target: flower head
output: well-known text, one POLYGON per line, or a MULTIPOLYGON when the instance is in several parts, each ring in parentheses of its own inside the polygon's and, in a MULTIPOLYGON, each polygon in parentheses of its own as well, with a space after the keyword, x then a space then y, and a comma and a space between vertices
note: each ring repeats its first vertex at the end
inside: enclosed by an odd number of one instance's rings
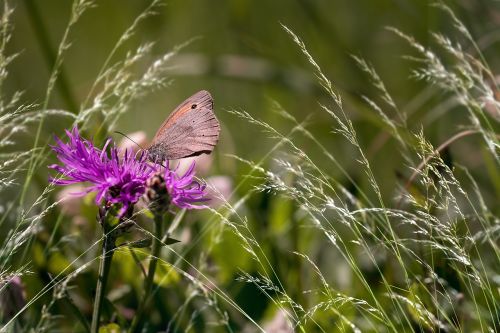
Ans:
POLYGON ((145 182, 158 168, 148 163, 146 154, 142 153, 138 157, 126 149, 120 159, 118 149, 113 146, 109 157, 106 149, 110 142, 109 139, 102 150, 98 149, 89 141, 81 137, 76 127, 71 131, 66 131, 70 142, 65 143, 56 137, 56 145, 51 147, 56 153, 60 163, 49 167, 56 170, 65 178, 51 178, 52 183, 58 185, 65 185, 88 182, 89 186, 74 194, 81 195, 96 191, 96 202, 99 203, 104 199, 107 204, 121 204, 119 215, 122 216, 128 209, 132 205, 139 200, 146 190, 145 182))
POLYGON ((177 169, 170 170, 168 163, 163 172, 157 172, 148 182, 148 189, 147 197, 157 208, 166 209, 171 203, 180 208, 195 209, 208 208, 204 205, 198 204, 210 200, 206 197, 206 185, 195 180, 195 162, 193 162, 187 171, 181 177, 176 173, 177 169))

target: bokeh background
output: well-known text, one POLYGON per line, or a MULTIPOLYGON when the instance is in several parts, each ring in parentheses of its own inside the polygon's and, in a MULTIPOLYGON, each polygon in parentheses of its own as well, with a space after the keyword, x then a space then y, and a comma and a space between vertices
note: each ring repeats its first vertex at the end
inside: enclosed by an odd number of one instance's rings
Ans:
MULTIPOLYGON (((292 126, 272 110, 275 101, 300 121, 308 119, 308 128, 359 184, 363 190, 370 186, 356 160, 354 148, 340 136, 332 133, 335 124, 319 104, 331 104, 331 100, 318 83, 311 66, 281 25, 287 26, 303 40, 325 74, 332 80, 343 99, 345 110, 357 130, 359 138, 381 187, 382 197, 391 205, 396 205, 396 190, 410 174, 394 140, 388 136, 380 118, 362 99, 363 95, 376 99, 378 94, 367 76, 357 66, 351 55, 363 57, 376 69, 399 107, 408 115, 408 124, 416 133, 422 128, 428 140, 436 146, 448 139, 468 123, 467 113, 447 94, 427 83, 411 78, 416 64, 403 56, 413 52, 408 43, 385 28, 394 27, 412 36, 425 46, 433 46, 432 32, 436 31, 462 42, 449 15, 431 5, 431 1, 407 0, 263 0, 215 1, 171 0, 156 8, 155 14, 140 22, 131 38, 118 50, 113 59, 120 59, 143 43, 154 42, 150 58, 136 66, 137 74, 157 57, 189 41, 170 61, 167 85, 136 100, 112 129, 128 133, 143 131, 151 138, 165 117, 184 99, 200 89, 207 89, 214 96, 216 114, 222 125, 221 138, 208 167, 199 174, 203 177, 223 176, 233 203, 253 190, 253 183, 248 181, 239 186, 249 167, 227 155, 232 154, 258 162, 275 144, 261 128, 235 116, 229 110, 242 110, 270 124, 280 132, 287 133, 292 126)), ((89 93, 98 72, 121 35, 149 5, 150 1, 124 0, 95 1, 95 7, 86 12, 70 32, 71 45, 66 52, 49 108, 77 112, 89 93)), ((72 2, 65 0, 19 0, 11 3, 14 7, 12 37, 8 45, 8 53, 20 53, 11 66, 5 94, 24 90, 23 102, 42 104, 59 43, 67 28, 72 2)), ((349 270, 330 249, 314 242, 312 233, 300 240, 291 238, 297 217, 294 206, 287 201, 265 193, 253 193, 245 203, 243 212, 280 276, 291 285, 305 283, 296 272, 302 270, 289 254, 298 248, 318 259, 340 290, 355 290, 349 270)), ((272 321, 275 314, 268 299, 253 286, 236 281, 242 270, 253 271, 255 265, 230 232, 202 232, 210 219, 208 212, 188 216, 183 233, 187 244, 176 247, 188 261, 204 269, 256 322, 272 321)), ((82 220, 65 213, 54 240, 51 236, 55 221, 47 221, 27 252, 32 259, 33 273, 23 278, 28 299, 99 233, 93 221, 95 209, 90 198, 83 206, 82 220), (52 245, 60 243, 51 253, 44 249, 49 238, 52 245)), ((493 72, 500 67, 500 2, 484 0, 462 0, 445 2, 470 30, 493 72)), ((479 184, 487 204, 498 213, 498 183, 491 182, 493 172, 484 159, 486 149, 477 149, 480 137, 468 137, 446 150, 445 159, 450 163, 457 162, 468 168, 479 184)), ((120 269, 114 270, 115 281, 110 287, 124 317, 132 312, 137 300, 129 288, 141 289, 132 260, 123 256, 120 269)), ((177 275, 163 284, 157 300, 159 308, 153 321, 161 327, 182 302, 184 286, 177 275)), ((77 279, 73 297, 80 308, 88 315, 95 273, 91 268, 77 279)), ((329 176, 353 191, 353 185, 300 135, 296 140, 329 176)), ((61 135, 64 128, 71 126, 71 120, 60 118, 44 123, 41 139, 42 143, 51 143, 52 134, 61 135)), ((69 310, 61 303, 54 306, 53 314, 63 314, 56 322, 67 329, 73 324, 69 310)), ((231 313, 231 325, 237 330, 254 331, 241 314, 231 313)), ((33 188, 33 198, 43 190, 48 171, 39 169, 39 188, 33 188)), ((31 148, 33 135, 19 136, 19 145, 31 148)), ((53 295, 46 295, 29 310, 36 313, 53 295)), ((205 319, 195 323, 193 330, 201 332, 207 329, 205 319)), ((84 132, 89 136, 96 135, 99 119, 84 132)), ((274 168, 272 158, 267 158, 263 164, 274 168)), ((123 138, 110 132, 117 142, 123 138)), ((187 312, 201 306, 194 304, 187 312)), ((297 291, 297 299, 305 297, 297 291)))
MULTIPOLYGON (((274 99, 299 120, 311 117, 313 133, 325 140, 326 147, 349 169, 353 160, 340 139, 330 134, 332 125, 328 115, 317 104, 327 102, 328 97, 320 87, 305 58, 280 25, 286 25, 305 41, 310 51, 342 95, 346 110, 357 125, 364 146, 373 156, 372 166, 383 173, 385 189, 394 188, 395 172, 402 161, 395 159, 389 167, 385 155, 394 148, 381 137, 380 119, 361 99, 362 94, 374 98, 374 88, 353 60, 352 55, 363 57, 378 71, 400 108, 410 115, 408 119, 416 127, 425 126, 425 133, 437 144, 449 138, 466 116, 464 112, 453 110, 446 98, 428 85, 410 78, 415 64, 402 58, 412 52, 407 43, 385 28, 395 27, 412 36, 425 46, 431 43, 433 31, 457 36, 448 15, 433 7, 431 1, 382 0, 372 1, 299 1, 174 1, 168 2, 152 16, 139 25, 135 34, 126 45, 119 50, 115 60, 146 42, 154 42, 152 59, 188 41, 193 41, 173 59, 170 77, 173 84, 134 102, 132 110, 124 115, 115 129, 123 132, 146 131, 151 137, 165 117, 183 100, 200 89, 208 89, 214 96, 217 115, 223 124, 222 138, 217 154, 231 153, 252 159, 262 156, 269 148, 265 140, 256 141, 249 139, 263 136, 259 131, 225 112, 230 109, 242 109, 282 130, 282 120, 269 109, 274 99)), ((71 33, 72 47, 67 51, 59 80, 50 107, 75 111, 86 97, 99 70, 121 35, 148 6, 148 1, 116 1, 100 2, 83 16, 71 33)), ((68 23, 71 5, 68 1, 29 1, 17 1, 14 19, 15 31, 8 50, 21 53, 12 66, 12 75, 7 88, 11 91, 23 90, 27 101, 41 103, 57 49, 68 23)), ((453 1, 448 4, 472 31, 492 68, 497 66, 499 4, 494 1, 453 1)), ((479 152, 465 143, 453 151, 473 165, 479 152)), ((46 133, 61 131, 60 127, 47 124, 46 133)))

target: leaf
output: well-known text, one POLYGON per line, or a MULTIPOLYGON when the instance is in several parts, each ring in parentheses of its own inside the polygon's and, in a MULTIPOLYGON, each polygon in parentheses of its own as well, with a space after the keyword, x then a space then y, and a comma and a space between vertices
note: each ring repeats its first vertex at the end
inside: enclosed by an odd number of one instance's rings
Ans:
POLYGON ((165 240, 164 244, 165 242, 165 245, 169 245, 181 242, 182 241, 169 237, 165 240))

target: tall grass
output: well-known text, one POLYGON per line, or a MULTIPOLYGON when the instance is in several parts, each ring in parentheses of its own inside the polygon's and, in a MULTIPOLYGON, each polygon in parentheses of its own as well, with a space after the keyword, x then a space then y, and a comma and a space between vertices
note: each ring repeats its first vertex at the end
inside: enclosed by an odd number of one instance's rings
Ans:
POLYGON ((499 300, 497 278, 499 257, 498 236, 498 219, 486 204, 478 184, 464 166, 446 164, 440 156, 442 150, 465 136, 480 134, 494 165, 498 169, 498 139, 493 118, 484 110, 485 101, 494 101, 493 74, 484 60, 471 35, 447 7, 438 5, 447 12, 458 31, 474 46, 477 56, 463 51, 464 47, 437 33, 433 33, 436 46, 446 54, 440 57, 436 51, 424 47, 411 37, 394 28, 389 30, 406 39, 418 54, 406 57, 419 65, 412 77, 441 88, 459 102, 469 114, 469 124, 456 124, 465 128, 436 149, 426 138, 423 130, 409 128, 406 121, 407 116, 399 109, 377 73, 366 61, 358 57, 353 57, 379 92, 380 104, 367 97, 362 97, 384 123, 387 131, 398 144, 408 168, 406 185, 398 190, 400 198, 389 202, 384 201, 379 184, 359 140, 354 126, 344 109, 340 95, 309 52, 304 42, 288 28, 284 27, 312 66, 319 83, 330 97, 331 105, 319 105, 333 119, 332 129, 348 141, 357 153, 353 158, 357 161, 375 196, 363 191, 334 157, 305 127, 279 106, 276 111, 294 126, 289 134, 281 134, 269 125, 242 111, 233 111, 237 115, 261 128, 280 144, 288 157, 275 159, 275 169, 266 169, 255 163, 246 161, 263 181, 254 190, 277 194, 293 201, 297 210, 302 216, 300 224, 319 230, 330 245, 325 250, 336 251, 351 270, 354 288, 347 295, 340 291, 322 270, 329 270, 303 252, 292 252, 308 265, 301 274, 314 275, 318 281, 310 281, 312 287, 300 291, 310 296, 307 302, 297 303, 289 294, 285 285, 270 267, 259 242, 248 231, 245 225, 231 224, 245 247, 262 266, 257 276, 243 273, 241 280, 254 284, 271 298, 284 312, 292 327, 302 331, 331 331, 333 321, 339 331, 389 331, 496 332, 499 327, 499 300), (303 135, 321 150, 335 169, 352 182, 358 193, 354 194, 320 168, 306 150, 295 145, 292 135, 303 135), (368 262, 377 278, 368 280, 363 267, 368 262))
MULTIPOLYGON (((377 97, 361 96, 399 148, 391 153, 404 159, 401 186, 386 194, 375 170, 340 94, 302 40, 288 27, 282 28, 311 66, 311 70, 328 99, 317 107, 331 119, 332 135, 342 136, 352 149, 357 166, 356 173, 341 164, 332 150, 309 130, 310 119, 298 120, 277 103, 272 108, 290 128, 284 133, 245 111, 233 110, 229 113, 262 130, 274 145, 258 162, 240 156, 229 156, 247 168, 229 199, 219 193, 224 205, 202 215, 194 237, 181 247, 166 247, 167 239, 159 239, 164 246, 159 258, 160 267, 153 291, 157 308, 148 320, 147 330, 226 332, 276 331, 272 323, 286 332, 495 332, 500 330, 499 274, 500 266, 498 198, 484 198, 482 184, 459 160, 450 165, 440 154, 451 145, 474 135, 494 190, 498 191, 499 142, 497 118, 485 109, 487 103, 499 113, 494 75, 469 31, 447 7, 440 5, 436 9, 446 12, 466 46, 434 32, 434 48, 427 48, 397 28, 388 29, 408 42, 414 52, 405 57, 417 65, 411 78, 424 81, 461 105, 468 115, 468 122, 454 125, 458 131, 446 141, 432 145, 423 128, 408 123, 409 115, 400 107, 374 67, 359 56, 352 57, 377 92, 377 97), (252 212, 252 200, 264 200, 269 207, 252 212), (248 304, 256 302, 263 312, 251 313, 248 304), (222 278, 218 269, 230 277, 222 278)), ((22 276, 30 296, 25 305, 15 309, 15 314, 3 317, 1 331, 87 331, 93 294, 85 289, 95 280, 100 238, 91 226, 85 234, 64 226, 67 219, 59 209, 53 187, 44 179, 50 154, 44 128, 47 120, 68 118, 100 141, 114 129, 118 120, 141 96, 168 85, 168 63, 185 45, 178 46, 150 62, 140 74, 135 71, 136 65, 149 59, 153 43, 144 43, 117 60, 117 54, 142 22, 154 14, 161 2, 153 1, 117 41, 76 113, 50 109, 51 97, 70 43, 72 30, 94 5, 94 1, 76 0, 59 46, 42 105, 24 104, 22 92, 0 96, 0 194, 9 200, 2 201, 0 265, 1 294, 6 295, 13 277, 22 276), (32 277, 39 275, 44 284, 32 277)), ((114 275, 121 282, 108 294, 108 319, 124 329, 131 323, 123 308, 132 308, 141 292, 139 277, 150 251, 122 246, 114 256, 120 264, 114 275)), ((14 55, 4 54, 14 28, 9 24, 13 9, 4 1, 0 32, 0 90, 5 84, 14 55)), ((84 201, 82 215, 90 219, 96 213, 84 201)), ((170 228, 173 233, 182 217, 180 213, 170 228)), ((153 237, 147 226, 140 225, 139 231, 153 237)))

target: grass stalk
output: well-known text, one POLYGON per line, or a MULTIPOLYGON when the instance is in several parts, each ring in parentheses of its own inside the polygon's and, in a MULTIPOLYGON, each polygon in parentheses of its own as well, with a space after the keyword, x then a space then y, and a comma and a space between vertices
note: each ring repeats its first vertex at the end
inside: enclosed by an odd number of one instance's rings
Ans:
POLYGON ((153 288, 154 277, 162 245, 161 238, 162 240, 163 230, 164 214, 158 213, 154 215, 154 234, 152 242, 151 257, 147 275, 144 284, 144 293, 135 316, 130 327, 129 332, 132 333, 140 332, 142 328, 144 319, 143 317, 150 305, 150 299, 153 288))
POLYGON ((96 296, 94 301, 94 305, 92 318, 91 331, 93 333, 98 333, 99 329, 100 318, 103 304, 105 296, 105 291, 107 282, 109 275, 113 255, 116 248, 115 241, 115 237, 112 232, 108 230, 106 221, 102 221, 103 231, 103 238, 102 255, 100 259, 99 273, 97 283, 96 292, 96 296))

